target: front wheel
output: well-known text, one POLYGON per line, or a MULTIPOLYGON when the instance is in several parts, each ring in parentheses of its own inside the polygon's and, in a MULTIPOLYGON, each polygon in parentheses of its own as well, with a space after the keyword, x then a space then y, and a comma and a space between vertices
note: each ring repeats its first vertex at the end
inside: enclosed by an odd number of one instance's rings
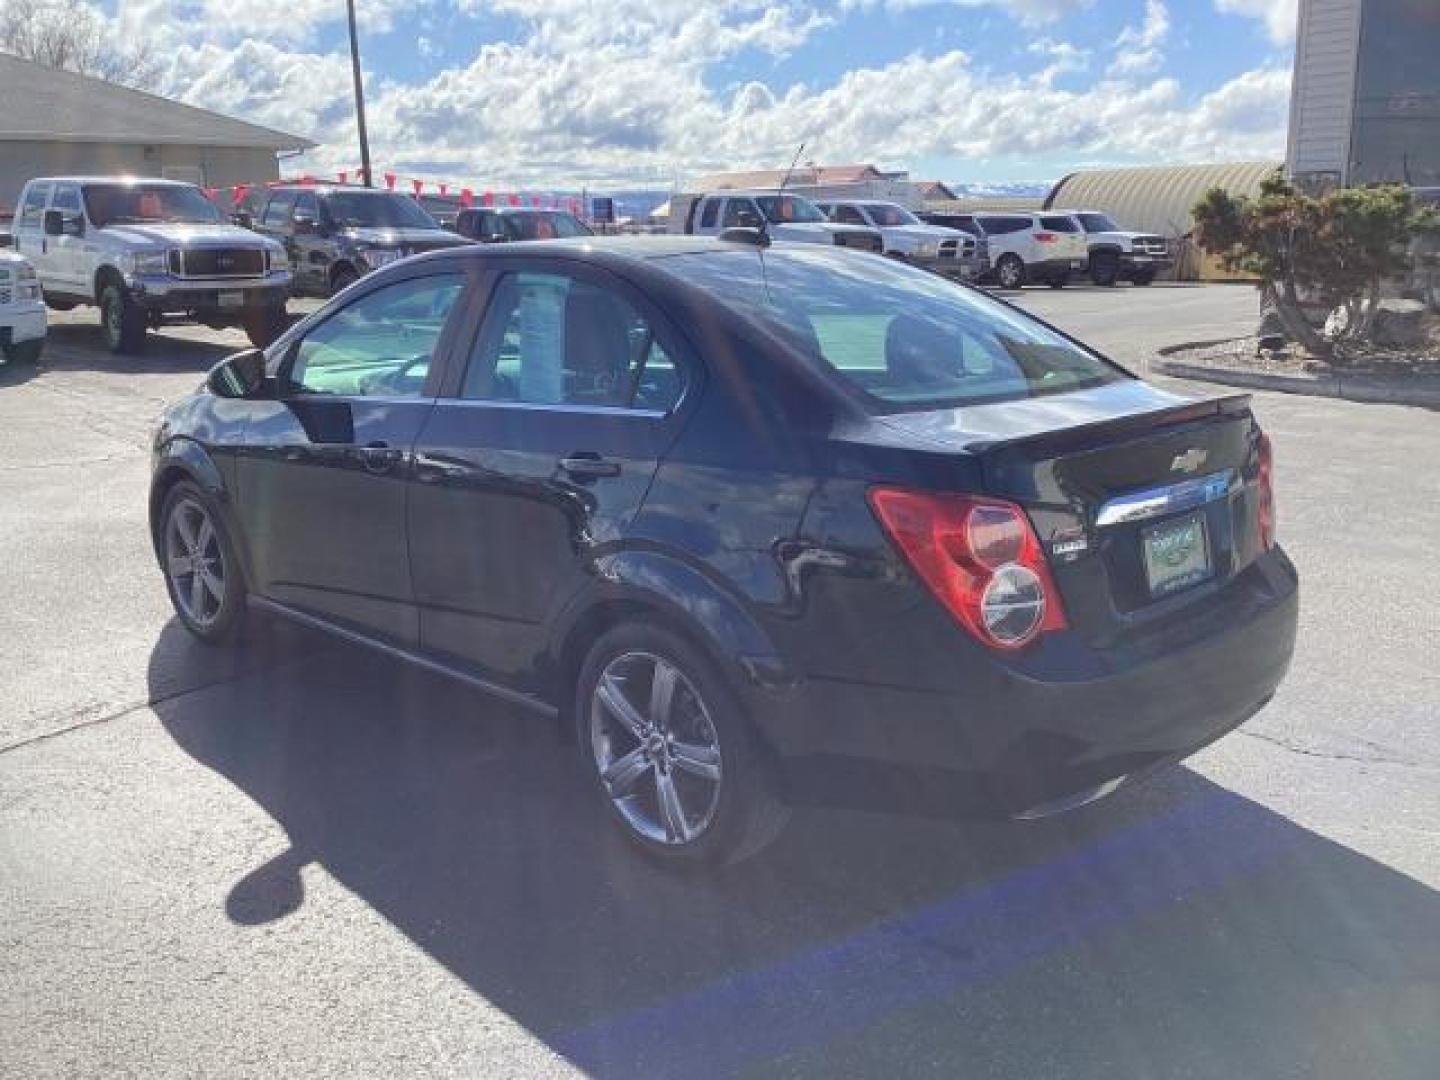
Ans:
POLYGON ((1116 285, 1120 271, 1120 263, 1118 255, 1111 251, 1103 251, 1091 256, 1090 263, 1090 276, 1093 283, 1098 286, 1105 287, 1112 287, 1116 285))
POLYGON ((580 672, 575 709, 579 747, 602 804, 627 838, 649 855, 672 866, 733 863, 759 851, 779 834, 789 813, 778 796, 771 763, 742 713, 738 697, 708 658, 681 636, 653 624, 625 623, 609 631, 594 644, 580 672))
POLYGON ((105 286, 101 294, 100 302, 102 331, 107 348, 114 354, 134 354, 143 351, 147 329, 145 310, 131 300, 123 285, 112 283, 105 286))
POLYGON ((287 325, 287 315, 283 304, 271 304, 247 312, 244 318, 244 330, 251 344, 258 349, 265 349, 283 333, 287 325))
POLYGON ((343 265, 335 270, 331 276, 331 296, 338 294, 360 279, 356 270, 347 265, 343 265))
POLYGON ((1147 287, 1151 285, 1155 279, 1155 270, 1144 270, 1138 271, 1132 276, 1132 281, 1135 286, 1143 287, 1147 287))
POLYGON ((4 358, 7 363, 17 365, 32 365, 37 363, 43 350, 44 338, 37 338, 11 344, 4 347, 4 358))
POLYGON ((161 515, 159 546, 168 593, 176 613, 188 630, 206 643, 215 644, 235 634, 245 613, 244 588, 234 547, 210 501, 198 486, 186 481, 176 484, 167 495, 161 515))
POLYGON ((1013 254, 1005 254, 998 261, 996 265, 996 275, 998 284, 1005 289, 1019 289, 1024 285, 1026 276, 1025 265, 1019 257, 1013 254))

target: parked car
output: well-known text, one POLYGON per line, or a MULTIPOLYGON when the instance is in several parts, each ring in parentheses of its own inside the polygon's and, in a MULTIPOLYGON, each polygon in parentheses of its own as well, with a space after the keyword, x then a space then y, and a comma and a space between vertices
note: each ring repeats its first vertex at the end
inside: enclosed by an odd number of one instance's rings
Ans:
POLYGON ((7 364, 31 364, 37 361, 43 349, 47 331, 47 317, 40 284, 35 269, 22 255, 0 249, 0 353, 7 364))
POLYGON ((270 187, 259 202, 237 215, 237 221, 282 244, 294 276, 294 291, 299 294, 327 297, 341 291, 372 270, 412 254, 465 244, 465 238, 442 228, 410 195, 355 186, 296 184, 270 187))
MULTIPOLYGON (((944 217, 944 223, 984 237, 987 243, 993 278, 1002 288, 1017 289, 1028 283, 1046 283, 1056 288, 1063 287, 1073 274, 1084 271, 1089 255, 1081 226, 1074 219, 1062 214, 978 212, 944 217)), ((938 222, 941 218, 927 214, 927 220, 938 222)))
POLYGON ((214 327, 240 326, 257 347, 270 343, 286 324, 285 305, 292 278, 279 245, 225 222, 216 208, 195 185, 162 179, 114 177, 48 177, 26 183, 14 229, 14 247, 34 264, 48 306, 62 312, 83 304, 98 304, 105 341, 112 352, 133 353, 143 350, 147 331, 168 321, 191 321, 214 327))
POLYGON ((876 229, 830 222, 812 201, 801 196, 775 191, 722 191, 687 200, 685 196, 674 196, 671 201, 670 231, 717 237, 730 228, 756 229, 764 226, 773 240, 841 246, 879 253, 884 249, 883 239, 876 229))
POLYGON ((508 207, 501 208, 479 207, 462 210, 455 224, 455 230, 464 237, 484 243, 509 242, 525 240, 568 238, 593 235, 593 231, 570 212, 551 209, 508 207))
POLYGON ((1128 280, 1139 286, 1149 286, 1160 271, 1172 261, 1165 238, 1157 235, 1124 230, 1106 213, 1091 210, 1063 211, 1078 222, 1086 235, 1090 279, 1098 286, 1114 286, 1120 279, 1128 280))
POLYGON ((269 349, 232 356, 163 417, 155 436, 150 511, 156 555, 179 621, 206 642, 230 638, 253 607, 462 679, 565 727, 588 766, 596 807, 647 852, 680 863, 741 858, 774 837, 784 820, 787 783, 822 772, 854 801, 899 791, 951 805, 970 796, 1003 813, 1029 819, 1081 805, 1194 752, 1250 717, 1270 699, 1290 660, 1297 619, 1297 573, 1276 541, 1270 446, 1243 395, 1198 401, 1153 387, 1014 307, 901 263, 802 244, 760 245, 664 237, 480 245, 414 258, 373 275, 291 329, 269 349))
POLYGON ((416 196, 417 203, 443 228, 453 230, 457 218, 463 207, 459 196, 447 194, 427 194, 416 196))
POLYGON ((846 199, 817 201, 817 205, 831 221, 874 229, 880 233, 886 254, 929 270, 968 281, 977 279, 989 271, 988 248, 984 251, 974 236, 964 231, 924 222, 911 211, 891 201, 846 199))

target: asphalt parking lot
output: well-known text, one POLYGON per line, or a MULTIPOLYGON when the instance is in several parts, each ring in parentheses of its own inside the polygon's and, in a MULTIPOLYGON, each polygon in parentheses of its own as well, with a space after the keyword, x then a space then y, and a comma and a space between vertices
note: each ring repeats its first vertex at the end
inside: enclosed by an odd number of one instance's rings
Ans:
MULTIPOLYGON (((147 358, 116 360, 101 351, 93 311, 56 316, 39 370, 0 369, 0 1076, 773 1076, 1434 1078, 1440 1058, 1440 754, 1439 414, 1412 408, 1258 394, 1254 406, 1276 442, 1280 537, 1302 572, 1302 628, 1294 667, 1275 702, 1237 733, 1151 783, 1069 817, 1030 825, 958 823, 805 806, 777 845, 745 866, 702 878, 669 877, 634 859, 593 814, 551 729, 473 692, 297 630, 277 626, 230 652, 198 646, 173 623, 144 528, 148 429, 157 412, 243 337, 181 328, 155 338, 147 358)), ((1016 301, 1137 368, 1161 345, 1248 331, 1256 296, 1244 287, 1158 287, 1027 291, 1016 301)))

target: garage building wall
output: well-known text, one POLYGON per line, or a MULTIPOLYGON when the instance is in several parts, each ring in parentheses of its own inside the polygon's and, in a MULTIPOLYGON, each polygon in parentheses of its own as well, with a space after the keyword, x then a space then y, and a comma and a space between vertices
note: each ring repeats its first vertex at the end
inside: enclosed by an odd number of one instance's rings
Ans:
POLYGON ((168 145, 113 144, 80 142, 41 142, 0 140, 0 210, 13 210, 26 181, 40 175, 112 175, 163 176, 218 187, 279 178, 278 160, 273 150, 262 148, 168 145))

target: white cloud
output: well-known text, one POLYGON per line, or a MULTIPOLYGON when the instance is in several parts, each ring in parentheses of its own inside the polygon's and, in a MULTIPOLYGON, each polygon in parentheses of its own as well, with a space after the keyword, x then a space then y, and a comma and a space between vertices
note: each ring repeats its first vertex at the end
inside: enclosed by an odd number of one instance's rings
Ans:
POLYGON ((974 8, 996 7, 1027 25, 1039 25, 1056 21, 1062 18, 1093 6, 1094 0, 842 0, 841 8, 867 8, 880 6, 894 10, 902 10, 933 6, 949 5, 974 8))
POLYGON ((1140 26, 1126 25, 1115 40, 1115 56, 1108 70, 1112 75, 1136 75, 1152 73, 1160 69, 1164 59, 1161 47, 1168 36, 1170 28, 1169 12, 1163 0, 1146 0, 1144 20, 1140 26))
POLYGON ((1084 71, 1089 68, 1091 54, 1090 50, 1077 46, 1071 42, 1044 37, 1031 42, 1026 50, 1032 54, 1046 57, 1051 61, 1044 73, 1052 76, 1067 73, 1084 71))
POLYGON ((1294 41, 1297 29, 1299 0, 1214 0, 1217 10, 1261 20, 1271 40, 1277 44, 1286 44, 1294 41))

